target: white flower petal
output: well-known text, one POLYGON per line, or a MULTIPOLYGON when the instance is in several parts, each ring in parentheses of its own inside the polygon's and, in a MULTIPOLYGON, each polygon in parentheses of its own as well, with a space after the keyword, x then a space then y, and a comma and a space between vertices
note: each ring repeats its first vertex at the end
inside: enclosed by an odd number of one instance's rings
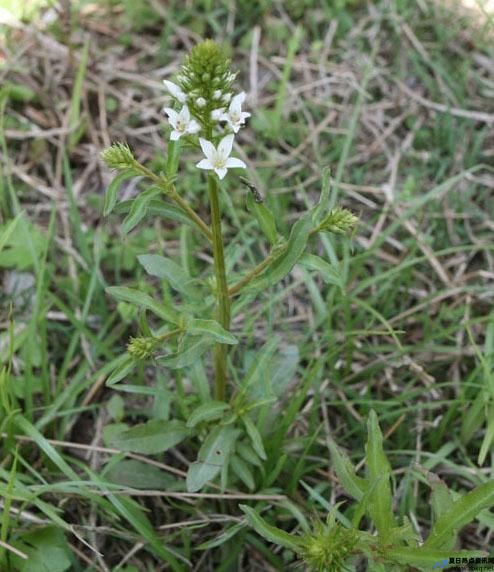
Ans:
POLYGON ((229 158, 228 158, 225 164, 225 167, 229 169, 230 168, 247 168, 246 164, 241 160, 237 158, 233 158, 231 157, 229 158))
POLYGON ((163 80, 163 82, 165 86, 169 92, 171 96, 178 100, 180 102, 184 103, 186 100, 186 96, 179 86, 172 82, 168 80, 163 80))
POLYGON ((223 167, 224 168, 218 168, 214 169, 220 180, 224 178, 227 173, 227 168, 223 167))
POLYGON ((239 129, 241 128, 241 124, 239 123, 234 123, 230 122, 230 125, 235 134, 238 133, 239 129))
POLYGON ((179 118, 179 114, 174 110, 170 108, 164 108, 163 110, 167 115, 169 119, 170 125, 175 126, 179 118))
POLYGON ((199 132, 201 128, 199 123, 196 120, 192 119, 189 124, 187 128, 187 132, 191 134, 194 134, 199 132))
POLYGON ((215 153, 216 153, 216 149, 213 144, 213 143, 202 138, 199 138, 199 142, 202 149, 207 159, 211 160, 215 153))
POLYGON ((203 159, 195 165, 200 169, 209 170, 215 169, 211 163, 208 159, 203 159))
POLYGON ((224 114, 225 116, 225 109, 223 108, 219 108, 211 111, 211 118, 214 120, 219 121, 217 120, 222 120, 221 118, 224 114))
POLYGON ((187 123, 190 121, 190 112, 187 105, 184 105, 181 110, 180 114, 183 120, 187 123))
POLYGON ((234 139, 234 135, 230 133, 230 135, 225 136, 220 142, 218 146, 218 151, 225 159, 230 155, 232 148, 234 139))
POLYGON ((246 98, 246 93, 244 92, 240 92, 240 93, 234 96, 231 101, 230 105, 230 109, 238 108, 240 111, 240 109, 246 98))
POLYGON ((173 141, 177 141, 181 136, 183 134, 175 130, 173 130, 170 135, 170 140, 173 141))

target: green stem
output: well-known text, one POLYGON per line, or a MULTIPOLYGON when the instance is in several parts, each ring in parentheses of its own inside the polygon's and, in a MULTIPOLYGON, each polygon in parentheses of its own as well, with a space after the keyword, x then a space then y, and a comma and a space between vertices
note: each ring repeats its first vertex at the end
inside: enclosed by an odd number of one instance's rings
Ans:
POLYGON ((175 186, 162 177, 155 174, 146 167, 136 161, 134 166, 145 176, 155 182, 166 193, 168 197, 178 205, 197 226, 210 242, 212 241, 212 235, 211 231, 204 221, 200 217, 179 194, 176 190, 175 186))
MULTIPOLYGON (((257 276, 270 266, 270 264, 284 254, 288 247, 288 244, 276 251, 276 253, 272 252, 262 261, 258 264, 241 279, 228 289, 228 295, 231 297, 236 295, 257 276)), ((316 234, 321 230, 320 225, 310 231, 309 236, 316 234)))
MULTIPOLYGON (((212 173, 208 177, 208 188, 210 201, 214 264, 216 283, 217 311, 217 318, 221 325, 228 331, 230 327, 230 303, 225 269, 224 254, 221 226, 221 217, 219 203, 219 192, 217 180, 212 173)), ((217 343, 214 350, 215 380, 215 395, 216 399, 223 401, 226 395, 227 366, 226 361, 228 345, 217 343)))
POLYGON ((251 282, 251 280, 257 276, 264 270, 268 267, 275 258, 274 256, 268 255, 262 262, 257 265, 247 274, 235 284, 230 288, 228 292, 229 296, 234 296, 238 294, 242 288, 251 282))

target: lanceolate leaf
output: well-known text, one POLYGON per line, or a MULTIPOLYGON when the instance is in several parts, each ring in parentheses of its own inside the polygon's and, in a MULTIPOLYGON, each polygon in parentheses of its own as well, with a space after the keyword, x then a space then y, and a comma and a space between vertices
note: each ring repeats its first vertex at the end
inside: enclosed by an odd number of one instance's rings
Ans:
POLYGON ((419 567, 424 570, 433 570, 435 565, 437 570, 439 563, 444 564, 443 568, 449 564, 450 557, 459 558, 472 558, 484 556, 486 554, 479 551, 458 551, 438 550, 422 547, 398 547, 394 548, 386 548, 385 553, 386 558, 408 567, 412 566, 419 567))
POLYGON ((149 275, 158 277, 167 280, 172 288, 179 292, 192 296, 198 296, 197 292, 191 284, 191 277, 181 266, 169 258, 163 256, 151 254, 149 255, 141 255, 137 257, 139 261, 149 275))
POLYGON ((179 443, 188 436, 190 432, 183 422, 176 420, 172 421, 156 420, 152 420, 136 426, 113 437, 113 445, 123 451, 145 454, 155 454, 163 452, 179 443))
POLYGON ((157 187, 151 187, 145 191, 141 192, 133 201, 130 211, 122 224, 122 229, 124 233, 128 233, 143 219, 147 212, 148 205, 152 199, 160 195, 161 189, 157 187))
POLYGON ((333 266, 320 257, 312 254, 304 253, 301 257, 298 263, 309 270, 317 272, 321 277, 325 283, 335 285, 341 288, 343 288, 342 278, 338 270, 333 266))
POLYGON ((202 335, 205 337, 209 337, 216 341, 220 342, 220 343, 233 345, 238 344, 238 340, 231 333, 226 330, 215 320, 191 319, 186 324, 186 329, 189 334, 196 335, 202 335))
POLYGON ((327 213, 329 209, 330 185, 330 169, 327 167, 325 167, 322 172, 322 187, 321 194, 319 200, 317 204, 312 210, 312 214, 314 226, 316 226, 327 213))
POLYGON ((255 216, 262 231, 271 244, 275 245, 277 238, 276 223, 273 215, 269 209, 262 203, 256 202, 250 193, 247 197, 247 204, 248 208, 255 216))
POLYGON ((355 470, 351 462, 345 454, 341 452, 335 443, 331 440, 329 444, 333 465, 339 481, 346 491, 349 494, 359 502, 362 498, 367 486, 366 480, 359 477, 355 474, 355 470))
POLYGON ((226 410, 230 409, 229 404, 221 401, 212 400, 201 405, 191 413, 187 422, 187 427, 195 427, 199 423, 221 418, 226 410))
POLYGON ((104 216, 109 215, 113 210, 116 204, 119 189, 122 183, 126 180, 136 176, 136 174, 132 171, 124 171, 124 172, 116 176, 109 185, 105 194, 104 211, 103 209, 104 216))
POLYGON ((300 552, 302 549, 302 540, 276 527, 269 524, 252 508, 246 505, 240 504, 240 508, 246 515, 250 526, 261 536, 270 542, 287 548, 296 552, 300 552))
POLYGON ((129 355, 123 355, 116 368, 112 372, 106 381, 106 385, 109 386, 116 384, 129 374, 134 368, 136 364, 133 358, 129 355))
POLYGON ((250 491, 254 490, 255 486, 254 478, 252 472, 249 467, 247 463, 241 458, 235 455, 231 459, 230 466, 233 471, 248 488, 250 491))
POLYGON ((242 416, 242 418, 248 434, 252 443, 254 449, 260 458, 264 460, 267 458, 264 447, 261 435, 251 419, 248 415, 242 416))
POLYGON ((188 471, 186 481, 188 492, 195 492, 199 490, 208 482, 217 476, 229 459, 229 455, 240 432, 231 425, 217 427, 210 433, 204 442, 199 452, 198 460, 190 465, 188 471))
POLYGON ((292 269, 304 252, 308 241, 312 225, 311 213, 309 212, 303 215, 293 226, 284 252, 269 266, 267 270, 245 287, 244 291, 248 291, 267 288, 275 284, 284 278, 292 269))
POLYGON ((431 548, 442 548, 452 536, 456 535, 459 530, 474 519, 484 509, 494 506, 494 481, 490 481, 477 487, 457 500, 453 502, 450 508, 442 513, 432 528, 428 538, 424 544, 424 547, 431 548))
MULTIPOLYGON (((154 198, 147 204, 147 214, 149 215, 158 216, 171 219, 179 223, 194 226, 194 224, 180 208, 171 203, 168 203, 158 198, 154 198)), ((134 202, 133 200, 126 200, 117 204, 115 208, 115 212, 121 214, 129 212, 134 202)))
POLYGON ((369 483, 373 488, 369 505, 369 511, 372 519, 380 535, 382 542, 386 542, 388 536, 391 529, 396 525, 392 510, 392 500, 390 480, 391 472, 391 468, 383 449, 383 437, 379 425, 376 413, 371 409, 369 416, 367 425, 368 429, 368 439, 366 449, 366 457, 369 479, 369 483))
POLYGON ((204 336, 186 336, 179 344, 177 352, 173 354, 156 358, 161 365, 174 369, 180 369, 194 364, 204 353, 210 349, 214 342, 210 337, 204 336))
POLYGON ((168 321, 176 324, 178 321, 178 317, 175 311, 172 310, 157 302, 147 294, 135 289, 127 287, 120 287, 116 286, 106 288, 106 292, 118 300, 148 309, 155 314, 168 321))

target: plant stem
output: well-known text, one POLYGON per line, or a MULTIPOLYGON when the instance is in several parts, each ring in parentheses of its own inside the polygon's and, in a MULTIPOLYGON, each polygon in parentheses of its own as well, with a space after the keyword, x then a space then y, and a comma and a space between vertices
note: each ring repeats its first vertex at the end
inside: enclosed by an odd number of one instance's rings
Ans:
MULTIPOLYGON (((242 278, 239 281, 229 288, 228 293, 230 297, 237 295, 244 286, 248 285, 251 281, 265 270, 273 262, 285 253, 289 245, 286 245, 278 250, 277 250, 276 254, 272 252, 263 260, 258 264, 242 278)), ((320 225, 310 231, 309 236, 312 236, 320 232, 320 225)))
POLYGON ((254 278, 258 275, 271 264, 275 257, 268 255, 262 262, 257 265, 247 274, 235 284, 230 288, 228 292, 229 296, 234 296, 239 293, 241 289, 249 283, 254 278))
MULTIPOLYGON (((214 269, 215 269, 217 306, 217 318, 220 324, 228 331, 230 327, 230 303, 225 268, 223 242, 221 228, 221 219, 219 203, 218 183, 214 175, 208 174, 208 185, 211 213, 211 224, 213 243, 214 269)), ((214 350, 215 382, 215 395, 216 399, 221 401, 225 400, 226 393, 227 366, 226 361, 228 345, 217 343, 214 350)))
POLYGON ((174 185, 170 183, 165 179, 155 174, 146 167, 136 161, 135 167, 145 176, 155 182, 160 188, 164 190, 168 197, 178 205, 197 226, 210 242, 212 241, 212 235, 211 231, 205 222, 201 218, 178 193, 174 185))

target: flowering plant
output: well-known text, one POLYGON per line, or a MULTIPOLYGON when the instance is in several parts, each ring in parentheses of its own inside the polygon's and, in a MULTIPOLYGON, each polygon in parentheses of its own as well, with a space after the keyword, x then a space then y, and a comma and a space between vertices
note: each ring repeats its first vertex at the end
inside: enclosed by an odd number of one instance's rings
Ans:
POLYGON ((267 415, 282 391, 270 374, 273 360, 284 358, 277 353, 277 340, 271 340, 259 352, 253 363, 244 367, 229 360, 229 350, 240 342, 231 330, 232 313, 287 276, 296 264, 320 273, 325 281, 338 285, 338 274, 330 264, 315 254, 307 253, 312 237, 324 232, 345 233, 354 227, 358 219, 346 209, 329 207, 329 172, 324 170, 321 196, 317 204, 298 218, 287 237, 281 234, 274 216, 253 184, 245 181, 253 193, 248 194, 247 205, 271 250, 266 257, 247 271, 233 273, 225 251, 221 217, 220 183, 231 171, 248 169, 243 159, 233 156, 235 139, 250 116, 243 108, 247 100, 244 91, 236 93, 232 87, 236 77, 222 48, 210 40, 197 45, 187 57, 174 81, 167 79, 164 83, 172 102, 164 111, 171 129, 168 143, 166 172, 157 174, 138 161, 126 144, 116 143, 102 153, 108 166, 119 172, 108 188, 105 205, 105 215, 116 207, 118 188, 128 178, 139 177, 152 184, 132 201, 122 228, 128 232, 147 214, 157 212, 195 228, 213 254, 213 277, 194 277, 173 259, 157 254, 144 254, 137 258, 147 273, 164 281, 169 294, 160 301, 139 289, 120 286, 108 288, 108 292, 118 300, 137 307, 142 311, 139 336, 130 339, 126 353, 119 358, 106 384, 112 386, 124 381, 135 367, 148 362, 175 372, 181 419, 153 419, 136 427, 121 429, 115 439, 120 449, 149 454, 163 451, 195 435, 201 442, 196 461, 190 464, 187 476, 188 491, 197 491, 220 474, 223 489, 231 479, 242 482, 250 489, 268 486, 276 479, 276 470, 269 475, 262 471, 257 482, 254 474, 272 452, 266 451, 263 432, 256 424, 267 415), (203 154, 195 164, 206 173, 210 213, 208 224, 184 197, 177 174, 182 153, 190 149, 203 154), (207 378, 208 350, 213 352, 214 400, 203 382, 207 378), (195 382, 197 392, 187 395, 182 385, 183 373, 195 382), (148 319, 146 312, 154 313, 155 319, 148 319))

